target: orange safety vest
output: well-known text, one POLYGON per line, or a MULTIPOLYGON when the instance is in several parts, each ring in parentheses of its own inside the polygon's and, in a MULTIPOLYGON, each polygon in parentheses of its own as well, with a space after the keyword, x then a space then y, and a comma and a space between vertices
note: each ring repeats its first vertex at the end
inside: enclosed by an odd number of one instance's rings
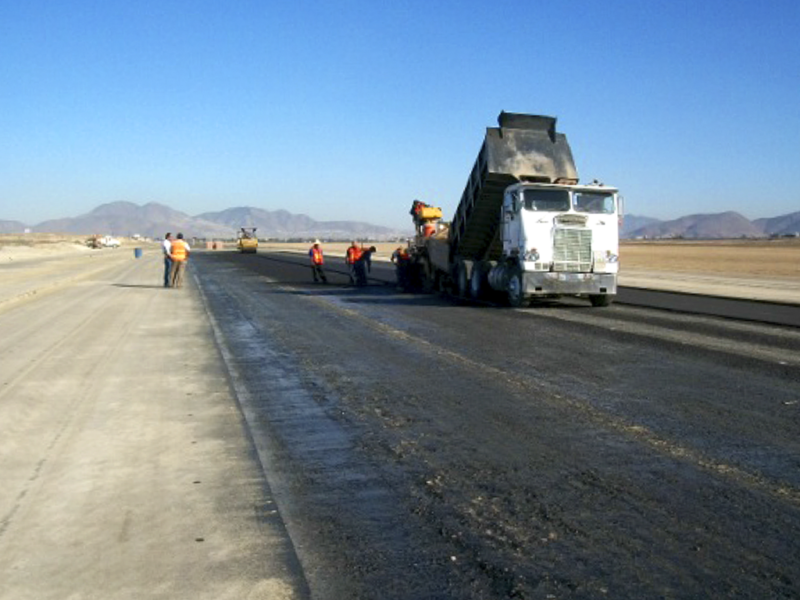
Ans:
POLYGON ((356 247, 350 246, 347 251, 347 264, 354 264, 360 258, 362 254, 362 250, 356 247))
POLYGON ((186 243, 182 240, 173 240, 171 246, 171 259, 176 262, 182 262, 187 260, 187 255, 188 255, 186 243))
POLYGON ((321 249, 313 248, 311 249, 312 255, 312 265, 323 265, 324 260, 323 259, 323 254, 321 249))

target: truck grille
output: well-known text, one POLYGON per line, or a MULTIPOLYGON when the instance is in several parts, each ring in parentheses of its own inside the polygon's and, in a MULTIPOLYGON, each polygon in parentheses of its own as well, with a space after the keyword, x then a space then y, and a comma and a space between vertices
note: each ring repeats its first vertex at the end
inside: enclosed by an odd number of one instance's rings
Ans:
POLYGON ((556 228, 555 233, 553 270, 559 272, 590 272, 592 264, 592 231, 588 229, 556 228))

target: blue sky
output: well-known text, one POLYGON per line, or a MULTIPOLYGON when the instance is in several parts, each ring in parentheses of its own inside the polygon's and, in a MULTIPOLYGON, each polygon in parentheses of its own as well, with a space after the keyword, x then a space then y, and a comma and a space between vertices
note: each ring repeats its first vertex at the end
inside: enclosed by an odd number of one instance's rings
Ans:
POLYGON ((772 217, 800 210, 800 190, 795 177, 800 161, 800 2, 789 0, 450 1, 420 0, 371 1, 101 0, 5 0, 0 7, 0 218, 34 224, 52 218, 79 216, 108 201, 159 202, 192 215, 238 206, 288 210, 320 220, 347 219, 408 228, 408 208, 415 197, 438 205, 452 215, 487 126, 494 126, 500 110, 553 115, 570 141, 582 181, 597 179, 622 188, 628 213, 667 219, 690 214, 737 210, 749 218, 772 217))

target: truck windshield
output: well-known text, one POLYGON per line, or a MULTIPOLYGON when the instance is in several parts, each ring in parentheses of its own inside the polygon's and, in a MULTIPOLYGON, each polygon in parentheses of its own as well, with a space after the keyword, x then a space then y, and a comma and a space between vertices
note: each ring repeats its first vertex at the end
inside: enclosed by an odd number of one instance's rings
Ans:
POLYGON ((613 214, 615 210, 613 195, 609 194, 595 193, 586 193, 576 192, 573 197, 573 205, 576 212, 595 214, 613 214))
POLYGON ((569 210, 569 196, 567 190, 548 190, 526 189, 523 196, 525 209, 532 211, 565 212, 569 210))

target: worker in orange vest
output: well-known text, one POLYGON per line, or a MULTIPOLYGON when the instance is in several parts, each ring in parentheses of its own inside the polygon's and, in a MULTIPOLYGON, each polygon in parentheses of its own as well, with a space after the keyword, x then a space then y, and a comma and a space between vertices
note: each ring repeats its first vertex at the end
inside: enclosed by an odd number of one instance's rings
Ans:
POLYGON ((407 248, 403 247, 398 247, 391 256, 391 261, 395 266, 397 285, 398 290, 403 291, 407 291, 409 287, 408 272, 410 261, 410 255, 407 248))
POLYGON ((346 252, 345 262, 346 262, 351 285, 355 285, 357 281, 356 265, 361 257, 362 253, 361 248, 357 245, 356 241, 352 241, 346 252))
POLYGON ((188 243, 184 241, 182 233, 177 233, 177 239, 172 241, 170 251, 170 257, 172 261, 172 283, 171 287, 176 288, 181 288, 183 284, 183 278, 186 266, 191 250, 188 243))
POLYGON ((353 267, 355 279, 355 284, 358 286, 367 286, 367 276, 371 269, 371 261, 372 255, 377 251, 376 247, 372 246, 368 248, 360 248, 360 253, 353 267))
POLYGON ((324 284, 328 283, 326 275, 323 270, 324 260, 322 249, 321 249, 319 240, 316 240, 309 251, 309 253, 314 281, 316 284, 321 280, 324 284))

